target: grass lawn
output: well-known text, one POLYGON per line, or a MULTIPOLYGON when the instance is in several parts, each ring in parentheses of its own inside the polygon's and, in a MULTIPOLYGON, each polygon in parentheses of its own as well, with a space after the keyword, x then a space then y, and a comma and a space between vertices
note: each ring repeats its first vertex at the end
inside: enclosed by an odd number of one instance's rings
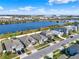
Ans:
POLYGON ((20 59, 20 57, 19 57, 15 59, 20 59))
POLYGON ((54 52, 53 59, 60 59, 58 58, 62 55, 61 51, 58 50, 54 52))
POLYGON ((57 41, 61 41, 63 39, 60 39, 60 38, 56 36, 55 38, 54 36, 54 40, 57 41))
POLYGON ((77 34, 79 34, 79 30, 78 29, 77 34))
POLYGON ((61 37, 67 38, 70 36, 65 34, 61 37))
POLYGON ((0 59, 10 59, 17 56, 16 54, 8 54, 4 53, 6 54, 0 55, 0 59))

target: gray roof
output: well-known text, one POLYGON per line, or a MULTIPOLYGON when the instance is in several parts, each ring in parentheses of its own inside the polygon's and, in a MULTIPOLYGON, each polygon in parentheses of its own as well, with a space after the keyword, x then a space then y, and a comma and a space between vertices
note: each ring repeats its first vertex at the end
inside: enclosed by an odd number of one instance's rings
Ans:
POLYGON ((44 36, 52 35, 51 31, 50 30, 48 31, 43 31, 39 34, 46 35, 44 36))
POLYGON ((40 34, 35 34, 30 36, 34 37, 33 38, 39 41, 41 40, 48 39, 46 37, 40 34))
POLYGON ((51 33, 54 35, 62 35, 63 33, 64 32, 60 32, 56 30, 51 30, 51 33))
POLYGON ((49 39, 43 35, 40 34, 40 36, 43 41, 47 41, 49 39))
POLYGON ((20 50, 25 47, 23 45, 20 41, 21 40, 16 39, 11 41, 12 45, 12 48, 15 48, 16 50, 20 50))
POLYGON ((54 35, 49 35, 46 37, 53 39, 54 37, 54 35))
POLYGON ((3 51, 1 41, 0 43, 0 53, 3 51))
POLYGON ((12 45, 11 40, 6 40, 2 42, 6 45, 5 46, 7 51, 12 51, 12 45))
POLYGON ((28 35, 28 40, 30 40, 30 43, 36 43, 37 42, 33 37, 29 36, 28 35))
POLYGON ((74 56, 72 56, 68 59, 79 59, 79 54, 78 54, 74 56))
POLYGON ((21 50, 19 49, 23 48, 23 44, 17 39, 9 39, 11 40, 8 39, 3 41, 2 41, 5 45, 6 49, 8 52, 11 51, 15 48, 17 50, 21 50))
POLYGON ((31 43, 28 41, 28 37, 26 36, 21 37, 19 38, 25 45, 26 46, 27 46, 31 43))
MULTIPOLYGON (((76 44, 69 47, 69 48, 73 49, 77 49, 76 50, 79 54, 79 44, 76 44)), ((71 49, 70 51, 72 52, 71 49)))

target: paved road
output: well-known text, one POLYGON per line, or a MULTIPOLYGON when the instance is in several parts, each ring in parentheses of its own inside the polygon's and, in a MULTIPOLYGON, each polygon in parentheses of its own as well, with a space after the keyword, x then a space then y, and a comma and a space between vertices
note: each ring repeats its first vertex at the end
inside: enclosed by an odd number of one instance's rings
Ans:
POLYGON ((50 53, 56 50, 61 47, 61 46, 66 44, 79 38, 79 35, 75 35, 73 38, 69 38, 65 40, 61 41, 60 42, 48 47, 38 51, 38 52, 35 53, 28 56, 22 59, 39 59, 44 56, 45 56, 50 53))

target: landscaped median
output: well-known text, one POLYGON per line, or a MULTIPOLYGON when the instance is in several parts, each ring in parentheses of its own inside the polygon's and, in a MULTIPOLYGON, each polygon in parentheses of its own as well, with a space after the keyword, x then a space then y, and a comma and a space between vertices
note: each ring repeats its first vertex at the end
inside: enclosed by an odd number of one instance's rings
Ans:
POLYGON ((53 58, 54 59, 58 59, 62 54, 60 50, 56 50, 56 51, 52 53, 54 53, 53 58))
POLYGON ((40 50, 49 46, 49 44, 40 44, 33 46, 36 48, 34 49, 40 50))

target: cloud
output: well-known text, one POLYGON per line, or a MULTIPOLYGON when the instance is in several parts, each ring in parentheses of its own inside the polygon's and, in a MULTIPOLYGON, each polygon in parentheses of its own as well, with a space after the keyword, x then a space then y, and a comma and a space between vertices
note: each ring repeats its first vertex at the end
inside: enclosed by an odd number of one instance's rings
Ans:
POLYGON ((46 8, 39 8, 35 10, 35 13, 38 14, 46 14, 47 13, 45 9, 46 8))
POLYGON ((0 10, 3 10, 4 9, 1 5, 0 8, 0 10))
POLYGON ((36 7, 29 6, 25 6, 27 7, 20 7, 19 10, 31 11, 31 10, 35 8, 36 7))
POLYGON ((65 3, 74 2, 78 0, 48 0, 50 6, 52 3, 59 3, 57 4, 65 3))
POLYGON ((32 7, 26 6, 29 8, 24 7, 26 8, 21 7, 21 10, 20 8, 14 9, 5 9, 7 10, 3 9, 5 10, 0 10, 0 14, 10 14, 17 15, 15 14, 20 15, 54 15, 52 14, 60 15, 64 15, 62 14, 66 15, 70 15, 68 14, 72 15, 76 15, 74 14, 79 15, 78 11, 79 13, 79 9, 75 8, 74 10, 74 8, 70 9, 59 9, 47 8, 41 7, 43 8, 39 7, 41 8, 36 7, 32 7), (65 12, 64 13, 64 11, 65 11, 65 12))
POLYGON ((17 12, 19 10, 15 9, 11 10, 13 9, 7 11, 12 12, 17 12))

